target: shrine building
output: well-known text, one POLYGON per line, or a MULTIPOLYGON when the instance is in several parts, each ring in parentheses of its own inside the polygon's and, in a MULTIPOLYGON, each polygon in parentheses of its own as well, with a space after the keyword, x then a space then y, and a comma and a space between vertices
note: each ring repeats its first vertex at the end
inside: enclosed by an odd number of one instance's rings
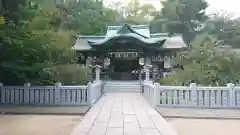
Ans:
POLYGON ((87 66, 92 65, 102 65, 102 72, 105 72, 109 80, 137 80, 141 79, 141 76, 144 71, 144 66, 151 65, 151 78, 157 78, 161 77, 163 72, 169 72, 171 68, 170 62, 172 57, 176 55, 177 52, 182 51, 187 48, 187 47, 183 40, 181 35, 174 35, 169 37, 167 33, 157 33, 151 34, 148 25, 131 25, 125 24, 121 26, 108 26, 106 35, 102 36, 78 36, 75 44, 73 47, 73 49, 81 54, 81 57, 79 58, 79 62, 87 66))

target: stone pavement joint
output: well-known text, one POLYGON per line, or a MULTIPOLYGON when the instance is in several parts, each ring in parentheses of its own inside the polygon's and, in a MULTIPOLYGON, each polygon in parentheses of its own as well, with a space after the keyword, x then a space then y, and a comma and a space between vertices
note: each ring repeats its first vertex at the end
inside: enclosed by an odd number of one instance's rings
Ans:
POLYGON ((70 135, 178 135, 172 128, 155 109, 150 106, 143 96, 139 93, 131 93, 105 93, 102 97, 89 111, 84 118, 76 128, 73 131, 70 135))

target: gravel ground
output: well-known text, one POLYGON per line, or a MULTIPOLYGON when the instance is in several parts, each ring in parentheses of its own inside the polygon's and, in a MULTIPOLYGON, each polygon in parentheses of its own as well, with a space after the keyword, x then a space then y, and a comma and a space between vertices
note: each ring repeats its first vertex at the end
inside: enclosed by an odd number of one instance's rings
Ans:
POLYGON ((81 116, 65 116, 57 115, 59 116, 53 115, 0 115, 0 135, 67 135, 71 132, 75 125, 79 123, 81 119, 81 116))
POLYGON ((174 118, 170 119, 166 119, 179 134, 180 135, 240 135, 240 130, 239 126, 240 124, 240 120, 223 120, 205 119, 177 119, 174 118))

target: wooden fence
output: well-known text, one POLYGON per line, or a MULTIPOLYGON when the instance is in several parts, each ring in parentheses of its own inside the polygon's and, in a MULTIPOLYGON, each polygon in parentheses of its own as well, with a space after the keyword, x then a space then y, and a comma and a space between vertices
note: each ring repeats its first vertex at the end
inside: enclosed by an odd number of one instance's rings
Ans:
POLYGON ((24 84, 24 86, 5 86, 1 84, 0 85, 0 104, 5 105, 85 105, 91 105, 101 96, 102 92, 101 82, 96 82, 94 83, 90 83, 86 86, 62 86, 61 83, 57 83, 53 86, 31 86, 31 84, 24 84), (95 93, 93 92, 91 91, 95 91, 95 93))
POLYGON ((240 108, 240 87, 236 87, 232 84, 230 83, 229 85, 228 83, 226 87, 210 87, 196 86, 196 84, 192 83, 189 87, 187 86, 161 86, 161 85, 157 83, 153 84, 149 82, 145 82, 144 85, 144 94, 148 101, 155 106, 166 107, 192 107, 213 108, 240 108))

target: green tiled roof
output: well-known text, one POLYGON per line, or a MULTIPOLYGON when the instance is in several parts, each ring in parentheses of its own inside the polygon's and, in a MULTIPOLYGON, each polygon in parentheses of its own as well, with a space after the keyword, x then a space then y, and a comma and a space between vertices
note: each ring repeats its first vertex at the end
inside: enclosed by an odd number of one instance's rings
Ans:
POLYGON ((183 40, 182 39, 181 35, 175 35, 169 38, 167 33, 159 33, 151 34, 147 25, 135 25, 131 26, 126 24, 122 26, 109 26, 107 32, 105 36, 78 36, 78 37, 75 44, 73 48, 74 49, 78 51, 85 51, 93 49, 94 46, 100 46, 106 44, 108 41, 118 39, 134 39, 146 44, 149 48, 151 46, 157 49, 165 49, 163 48, 170 49, 178 49, 185 48, 187 47, 183 40))

